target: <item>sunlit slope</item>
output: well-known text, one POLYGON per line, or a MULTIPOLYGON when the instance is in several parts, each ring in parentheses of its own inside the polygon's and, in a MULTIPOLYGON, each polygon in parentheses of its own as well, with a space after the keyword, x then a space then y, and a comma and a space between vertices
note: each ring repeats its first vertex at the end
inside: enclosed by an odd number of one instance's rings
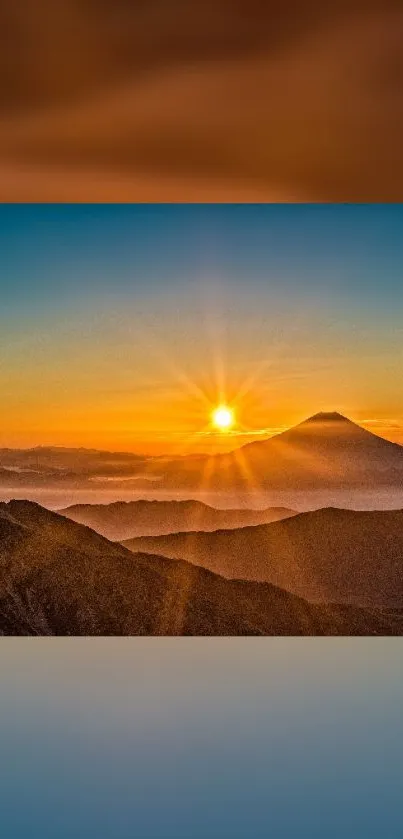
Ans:
POLYGON ((281 522, 229 531, 219 531, 212 533, 177 534, 163 537, 135 539, 124 543, 132 550, 156 552, 171 558, 182 558, 227 577, 271 582, 310 600, 321 602, 339 602, 388 607, 403 607, 403 511, 378 511, 360 512, 328 508, 299 515, 281 522))
POLYGON ((373 434, 340 414, 334 413, 319 413, 291 429, 264 441, 250 443, 229 454, 219 455, 213 458, 194 458, 174 460, 167 464, 164 470, 155 468, 162 474, 161 485, 174 487, 191 486, 230 489, 311 489, 348 488, 373 489, 379 487, 401 487, 403 483, 403 447, 373 434))

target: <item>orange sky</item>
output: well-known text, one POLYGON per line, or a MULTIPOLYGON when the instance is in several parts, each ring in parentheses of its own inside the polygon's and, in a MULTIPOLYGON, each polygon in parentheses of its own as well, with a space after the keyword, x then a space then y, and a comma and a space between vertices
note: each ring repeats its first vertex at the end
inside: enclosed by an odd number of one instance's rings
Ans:
POLYGON ((5 398, 0 423, 0 446, 24 447, 43 445, 83 446, 113 450, 139 451, 154 454, 229 450, 251 440, 277 433, 319 411, 339 411, 388 439, 403 443, 403 415, 396 386, 400 358, 390 356, 386 366, 384 357, 350 356, 347 363, 343 355, 333 354, 333 345, 326 345, 320 334, 321 357, 316 359, 313 349, 298 346, 295 335, 282 347, 273 342, 267 346, 268 358, 260 360, 256 349, 263 341, 264 326, 254 325, 254 334, 245 325, 241 341, 234 335, 220 347, 200 325, 200 333, 189 337, 186 324, 177 327, 174 348, 161 328, 142 332, 139 322, 127 332, 123 324, 111 336, 102 320, 92 324, 87 334, 80 334, 80 327, 67 322, 42 331, 31 327, 9 349, 8 366, 0 367, 0 385, 5 398), (211 425, 211 413, 215 406, 224 402, 234 408, 236 423, 230 433, 217 432, 211 425))
POLYGON ((383 436, 403 443, 403 401, 399 385, 403 360, 402 320, 403 211, 401 205, 0 205, 0 446, 30 447, 38 445, 82 446, 160 454, 226 450, 293 425, 320 411, 338 411, 383 436), (211 433, 210 418, 213 408, 223 401, 234 407, 237 422, 231 434, 211 433))

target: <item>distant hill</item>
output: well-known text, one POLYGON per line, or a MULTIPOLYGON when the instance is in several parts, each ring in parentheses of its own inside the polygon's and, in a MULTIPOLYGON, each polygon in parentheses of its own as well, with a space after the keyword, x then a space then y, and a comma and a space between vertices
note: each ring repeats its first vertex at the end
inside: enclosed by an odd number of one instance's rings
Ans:
POLYGON ((230 581, 184 562, 172 561, 162 557, 139 554, 134 556, 122 546, 111 543, 89 529, 25 500, 0 504, 0 634, 7 635, 261 635, 403 634, 402 614, 332 605, 316 606, 273 585, 230 581))
MULTIPOLYGON (((382 486, 401 487, 403 483, 403 447, 375 435, 338 413, 318 413, 291 429, 265 440, 250 443, 235 451, 209 459, 208 484, 211 489, 250 489, 252 483, 255 488, 268 489, 293 489, 354 488, 367 489, 382 486)), ((162 486, 180 488, 200 485, 206 472, 206 457, 197 459, 178 459, 167 464, 162 480, 162 486)))
POLYGON ((131 474, 137 470, 148 458, 129 452, 112 452, 93 449, 50 446, 40 446, 28 449, 0 448, 0 468, 49 474, 61 472, 85 475, 98 475, 111 476, 131 474))
MULTIPOLYGON (((0 487, 20 489, 42 489, 46 488, 81 489, 91 490, 103 488, 120 490, 132 487, 137 491, 140 485, 144 485, 143 474, 145 465, 149 461, 148 457, 130 452, 111 452, 94 449, 46 446, 27 449, 0 448, 0 487)), ((144 484, 149 487, 149 481, 144 484)))
POLYGON ((129 502, 116 502, 109 504, 81 504, 68 507, 58 512, 76 522, 89 526, 109 539, 119 541, 138 536, 159 535, 182 531, 228 529, 271 522, 295 515, 295 511, 281 507, 262 510, 232 509, 227 510, 214 508, 201 502, 193 500, 175 501, 140 500, 129 502))
POLYGON ((226 577, 270 582, 309 600, 319 602, 342 602, 359 605, 393 607, 403 607, 403 511, 381 511, 359 512, 330 508, 298 515, 281 522, 235 530, 223 530, 212 533, 175 534, 170 536, 129 540, 125 545, 134 551, 159 553, 169 558, 181 558, 207 568, 226 577))

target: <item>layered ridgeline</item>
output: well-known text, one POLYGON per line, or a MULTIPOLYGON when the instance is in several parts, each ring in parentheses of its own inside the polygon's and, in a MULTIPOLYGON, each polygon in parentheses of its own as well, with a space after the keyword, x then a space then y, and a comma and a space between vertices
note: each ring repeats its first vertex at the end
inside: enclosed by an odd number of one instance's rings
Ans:
POLYGON ((122 546, 112 543, 89 529, 28 501, 14 501, 0 505, 0 633, 7 635, 213 635, 403 634, 402 614, 340 605, 314 605, 273 585, 228 580, 190 564, 153 555, 132 554, 122 546))
POLYGON ((157 463, 150 466, 161 478, 161 486, 178 488, 202 486, 206 488, 250 490, 252 485, 255 489, 316 489, 339 488, 373 489, 377 487, 403 487, 403 446, 388 441, 370 432, 338 413, 319 413, 290 429, 269 439, 250 443, 228 454, 207 457, 175 459, 163 466, 157 463))
POLYGON ((211 533, 180 533, 168 536, 133 539, 124 543, 133 551, 159 553, 169 558, 183 559, 227 577, 269 582, 314 602, 343 602, 359 605, 403 608, 403 511, 372 511, 360 512, 330 508, 301 514, 277 523, 234 530, 222 530, 211 533))
POLYGON ((138 536, 161 535, 182 531, 211 531, 219 529, 229 529, 272 522, 295 515, 295 511, 282 507, 277 507, 260 510, 238 509, 217 509, 198 501, 193 500, 175 501, 139 500, 128 502, 121 501, 108 504, 80 504, 61 509, 59 513, 78 523, 85 524, 111 540, 120 541, 138 536))
POLYGON ((129 480, 138 480, 148 457, 129 452, 111 452, 92 449, 48 446, 40 446, 29 449, 0 448, 0 486, 20 488, 39 487, 49 487, 78 488, 83 487, 94 488, 113 481, 113 486, 117 486, 120 479, 126 487, 129 480))

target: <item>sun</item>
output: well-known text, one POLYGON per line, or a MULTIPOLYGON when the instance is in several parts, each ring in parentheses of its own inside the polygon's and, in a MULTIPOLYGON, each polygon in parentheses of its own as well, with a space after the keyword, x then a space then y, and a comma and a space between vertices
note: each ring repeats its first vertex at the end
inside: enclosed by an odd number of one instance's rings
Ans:
POLYGON ((232 410, 228 407, 224 405, 220 405, 213 411, 212 416, 212 421, 214 426, 220 430, 223 431, 229 430, 234 424, 234 414, 232 410))

